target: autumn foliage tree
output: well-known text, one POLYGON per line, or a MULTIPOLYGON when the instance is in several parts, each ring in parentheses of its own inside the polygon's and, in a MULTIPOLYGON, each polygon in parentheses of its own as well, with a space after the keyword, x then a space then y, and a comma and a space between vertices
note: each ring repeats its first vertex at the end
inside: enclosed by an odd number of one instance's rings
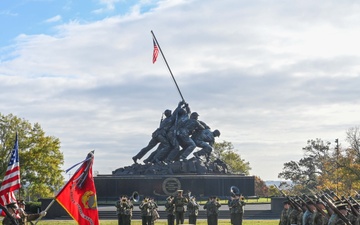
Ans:
POLYGON ((214 150, 212 153, 211 158, 218 158, 227 164, 228 168, 231 173, 238 174, 242 174, 249 175, 251 169, 250 164, 250 163, 241 158, 240 154, 237 153, 237 150, 235 150, 233 145, 231 142, 223 141, 224 142, 214 144, 214 150))
POLYGON ((347 137, 346 141, 349 145, 348 147, 344 147, 339 144, 337 138, 334 143, 317 139, 307 141, 307 146, 303 148, 304 153, 304 157, 297 161, 291 161, 284 164, 283 170, 277 177, 292 181, 296 189, 305 192, 310 189, 330 189, 336 191, 337 193, 348 194, 353 190, 359 190, 360 186, 360 131, 358 127, 350 128, 346 133, 347 137))
POLYGON ((257 176, 255 176, 255 194, 256 196, 267 197, 269 196, 269 188, 261 178, 257 176))
POLYGON ((9 161, 10 153, 14 145, 16 133, 18 134, 20 169, 20 174, 22 187, 20 193, 22 197, 30 197, 36 200, 37 198, 46 197, 53 197, 55 191, 59 190, 63 184, 63 179, 61 167, 64 161, 63 155, 60 151, 60 142, 58 138, 50 136, 46 136, 39 123, 32 124, 11 114, 7 115, 0 114, 0 180, 4 177, 7 167, 9 161))

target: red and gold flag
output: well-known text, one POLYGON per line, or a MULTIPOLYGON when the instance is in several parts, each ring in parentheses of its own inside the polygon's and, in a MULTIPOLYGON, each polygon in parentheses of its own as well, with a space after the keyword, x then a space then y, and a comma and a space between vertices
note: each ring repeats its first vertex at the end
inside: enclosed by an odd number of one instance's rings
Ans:
POLYGON ((83 225, 99 225, 99 221, 98 214, 96 192, 92 171, 92 167, 94 158, 93 152, 90 152, 79 169, 74 174, 63 188, 58 194, 55 199, 69 214, 78 224, 83 225))

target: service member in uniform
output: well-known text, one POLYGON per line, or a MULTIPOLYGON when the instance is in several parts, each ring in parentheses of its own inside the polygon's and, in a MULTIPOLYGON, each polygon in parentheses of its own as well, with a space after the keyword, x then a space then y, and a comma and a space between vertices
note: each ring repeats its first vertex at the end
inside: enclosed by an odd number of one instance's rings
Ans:
POLYGON ((207 221, 208 225, 217 225, 218 223, 218 217, 219 209, 221 206, 221 205, 216 196, 211 196, 207 202, 204 206, 203 208, 206 209, 207 217, 207 221))
POLYGON ((13 202, 6 205, 6 208, 8 212, 4 218, 2 222, 3 225, 15 225, 19 224, 18 221, 20 218, 18 214, 17 213, 18 206, 17 205, 15 202, 13 202))
POLYGON ((26 204, 24 200, 19 200, 18 203, 19 208, 18 212, 20 217, 19 224, 22 225, 28 225, 28 223, 31 223, 32 225, 31 221, 35 221, 36 220, 40 217, 44 217, 46 214, 45 210, 39 213, 33 214, 28 214, 25 212, 25 208, 26 204))
POLYGON ((145 197, 143 201, 140 203, 139 207, 141 211, 142 225, 151 225, 152 221, 152 209, 149 197, 145 197))
POLYGON ((199 205, 196 201, 196 198, 193 196, 191 196, 187 205, 187 210, 189 217, 189 224, 193 224, 196 225, 197 218, 199 211, 199 205))
POLYGON ((122 209, 121 205, 123 202, 123 197, 125 196, 120 196, 118 201, 116 201, 115 206, 117 211, 116 212, 118 220, 118 225, 124 225, 123 220, 122 222, 123 217, 122 219, 123 211, 122 213, 123 207, 122 209))
POLYGON ((309 200, 306 202, 307 207, 306 210, 303 215, 302 221, 302 225, 312 225, 313 221, 313 215, 316 209, 314 204, 315 203, 313 202, 317 200, 309 200))
POLYGON ((157 204, 153 198, 150 198, 149 201, 149 206, 151 213, 152 217, 151 222, 152 225, 154 225, 155 221, 160 218, 159 214, 157 210, 158 209, 158 205, 157 204))
POLYGON ((300 216, 301 218, 303 217, 299 215, 302 213, 302 209, 300 208, 300 204, 297 203, 295 199, 293 204, 292 205, 289 201, 290 205, 288 212, 288 224, 291 225, 296 225, 300 224, 301 225, 301 222, 298 221, 300 216), (298 208, 296 205, 294 204, 298 204, 298 208))
POLYGON ((304 214, 306 210, 306 204, 302 202, 298 204, 302 205, 300 206, 302 207, 302 211, 298 214, 297 221, 297 225, 302 225, 302 219, 304 214))
POLYGON ((326 209, 324 205, 318 200, 317 199, 315 203, 316 205, 316 209, 315 207, 314 212, 312 216, 312 225, 323 225, 328 224, 328 219, 327 215, 326 217, 318 210, 322 210, 324 213, 326 209))
POLYGON ((231 219, 231 224, 234 225, 242 225, 242 221, 244 212, 244 207, 246 203, 243 200, 243 196, 242 198, 241 194, 237 194, 233 196, 232 195, 229 204, 231 219))
POLYGON ((166 200, 165 207, 165 209, 167 213, 167 217, 168 225, 174 225, 175 219, 175 208, 173 202, 172 204, 173 196, 169 196, 166 200))
POLYGON ((184 222, 185 208, 185 206, 188 201, 186 197, 183 196, 183 190, 179 190, 178 189, 177 194, 174 198, 172 202, 174 204, 175 208, 176 225, 185 223, 184 222))
POLYGON ((123 195, 120 200, 117 206, 119 209, 118 208, 120 219, 118 220, 120 225, 121 222, 121 225, 130 225, 131 223, 131 219, 132 215, 133 205, 130 199, 125 195, 123 195))
POLYGON ((290 217, 288 217, 290 206, 290 202, 287 200, 283 202, 283 207, 280 217, 279 225, 287 225, 289 224, 288 222, 288 218, 290 217))
POLYGON ((360 225, 360 216, 355 215, 360 213, 359 209, 359 205, 357 204, 352 204, 353 209, 357 211, 357 212, 354 213, 354 211, 353 213, 351 209, 350 213, 351 212, 349 216, 348 217, 348 218, 353 225, 360 225))
MULTIPOLYGON (((346 224, 337 213, 333 213, 329 220, 328 225, 344 225, 346 224)), ((337 205, 336 203, 336 207, 343 216, 346 217, 348 216, 348 213, 347 204, 342 203, 338 203, 337 205)))

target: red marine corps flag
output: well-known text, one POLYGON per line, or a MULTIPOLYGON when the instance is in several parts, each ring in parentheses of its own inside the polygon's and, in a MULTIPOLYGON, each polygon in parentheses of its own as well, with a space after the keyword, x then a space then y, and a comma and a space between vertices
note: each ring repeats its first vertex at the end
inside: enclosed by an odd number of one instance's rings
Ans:
POLYGON ((83 225, 99 225, 98 212, 97 206, 96 191, 92 172, 92 168, 94 157, 93 151, 89 153, 81 166, 70 179, 68 182, 58 194, 55 199, 69 214, 78 224, 83 225))

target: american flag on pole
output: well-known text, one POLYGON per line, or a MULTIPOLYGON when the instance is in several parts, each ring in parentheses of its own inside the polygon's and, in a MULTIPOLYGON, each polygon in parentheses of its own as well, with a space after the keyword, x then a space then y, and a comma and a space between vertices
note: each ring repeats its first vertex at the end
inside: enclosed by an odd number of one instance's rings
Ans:
POLYGON ((11 153, 10 159, 8 165, 7 170, 1 184, 0 191, 0 204, 5 205, 6 205, 12 202, 16 202, 16 198, 14 192, 15 191, 19 189, 20 189, 21 185, 20 180, 20 168, 19 164, 18 143, 18 136, 16 133, 16 137, 14 147, 11 153))
POLYGON ((157 45, 154 39, 153 40, 154 49, 153 52, 153 63, 155 63, 157 59, 159 50, 157 45))

